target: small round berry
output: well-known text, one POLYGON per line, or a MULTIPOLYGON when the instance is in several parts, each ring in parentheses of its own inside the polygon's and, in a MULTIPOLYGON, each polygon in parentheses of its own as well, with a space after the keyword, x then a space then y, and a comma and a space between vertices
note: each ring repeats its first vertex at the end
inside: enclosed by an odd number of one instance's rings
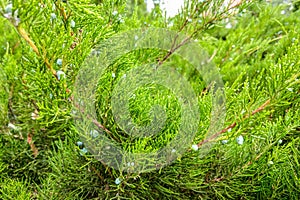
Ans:
POLYGON ((83 155, 89 152, 88 151, 86 148, 82 148, 81 150, 80 148, 80 155, 83 155))
POLYGON ((70 23, 71 28, 75 28, 76 23, 75 22, 74 20, 71 20, 70 23))
POLYGON ((233 27, 231 23, 227 23, 225 27, 227 29, 231 29, 233 27))
POLYGON ((273 161, 269 161, 268 164, 269 165, 273 165, 275 163, 273 161))
POLYGON ((63 62, 63 60, 59 58, 59 60, 58 58, 56 64, 57 62, 57 65, 61 66, 63 62))
POLYGON ((62 79, 60 78, 65 78, 65 73, 62 71, 58 70, 56 73, 57 79, 60 80, 62 79))
POLYGON ((222 140, 222 142, 221 140, 222 144, 227 144, 228 142, 228 140, 222 140))
POLYGON ((239 138, 238 136, 236 140, 239 145, 242 145, 244 141, 244 140, 243 136, 239 136, 239 138))
POLYGON ((99 136, 99 132, 95 130, 91 130, 90 132, 90 136, 93 138, 97 138, 99 136))
POLYGON ((56 18, 56 14, 55 13, 51 13, 50 16, 51 20, 55 20, 56 18))
POLYGON ((83 145, 83 142, 79 141, 75 144, 77 144, 78 147, 79 145, 79 147, 83 145))
POLYGON ((135 165, 134 162, 128 162, 127 165, 128 167, 132 166, 133 167, 135 165))
POLYGON ((123 18, 121 17, 118 18, 119 23, 124 23, 125 22, 123 18))
POLYGON ((192 145, 192 149, 195 151, 197 151, 199 147, 197 146, 199 145, 196 144, 192 145))
POLYGON ((118 178, 116 178, 115 183, 115 184, 119 185, 121 183, 122 179, 118 178))
POLYGON ((113 11, 112 14, 114 16, 116 16, 118 13, 118 11, 113 11))

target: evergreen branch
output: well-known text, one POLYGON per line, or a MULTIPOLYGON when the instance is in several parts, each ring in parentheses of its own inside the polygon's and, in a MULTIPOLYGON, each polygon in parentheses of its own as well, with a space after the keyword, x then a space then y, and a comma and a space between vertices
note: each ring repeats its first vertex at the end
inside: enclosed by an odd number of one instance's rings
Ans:
MULTIPOLYGON (((37 56, 41 56, 41 55, 37 47, 34 43, 30 38, 27 33, 22 27, 18 26, 16 27, 19 33, 25 40, 33 50, 36 54, 37 56)), ((92 119, 92 122, 99 128, 103 130, 116 140, 118 141, 117 138, 113 137, 113 136, 109 130, 103 125, 96 120, 97 119, 92 119)), ((44 61, 46 65, 51 72, 58 81, 58 78, 56 74, 56 70, 54 70, 52 66, 50 64, 47 58, 45 58, 44 61)), ((30 144, 32 149, 33 149, 34 155, 36 154, 35 148, 32 147, 32 144, 30 144)), ((66 92, 69 93, 70 91, 65 84, 66 90, 66 92)), ((87 117, 91 119, 92 118, 88 115, 87 117)), ((71 102, 73 99, 74 98, 70 98, 71 102)), ((29 138, 29 135, 28 136, 29 138)))
MULTIPOLYGON (((41 56, 39 51, 37 47, 34 43, 30 38, 27 33, 21 26, 18 26, 16 27, 18 32, 21 36, 26 41, 36 54, 37 56, 41 56)), ((58 79, 56 75, 56 70, 54 69, 53 68, 50 64, 47 58, 45 58, 44 61, 46 65, 51 72, 55 77, 58 81, 58 79)))
POLYGON ((248 114, 243 117, 241 121, 237 122, 234 122, 227 127, 223 129, 217 133, 216 133, 207 139, 203 140, 196 145, 199 147, 208 142, 209 142, 217 137, 222 134, 226 132, 230 129, 234 128, 237 124, 238 123, 239 123, 248 118, 265 109, 267 105, 271 104, 270 103, 270 100, 268 100, 264 103, 261 106, 255 110, 250 113, 252 114, 248 114))
MULTIPOLYGON (((175 51, 184 45, 192 39, 196 33, 197 33, 204 30, 207 25, 215 23, 214 22, 214 21, 221 20, 226 18, 230 16, 224 14, 228 13, 231 10, 240 6, 244 2, 242 1, 232 6, 231 4, 227 9, 226 9, 217 15, 216 15, 209 20, 207 21, 201 26, 195 30, 180 43, 175 47, 175 44, 180 32, 182 32, 185 27, 187 27, 188 23, 188 19, 185 20, 179 30, 179 32, 178 32, 173 40, 173 43, 171 48, 165 56, 160 60, 159 58, 159 62, 158 65, 162 65, 175 51)), ((193 17, 196 12, 199 11, 198 7, 196 7, 192 14, 188 17, 193 17)))
MULTIPOLYGON (((93 124, 97 126, 98 128, 103 130, 111 137, 115 140, 119 142, 121 142, 118 138, 114 137, 111 131, 109 130, 103 125, 95 119, 94 119, 88 114, 86 114, 86 117, 90 120, 91 120, 93 124)), ((76 103, 75 102, 75 106, 81 113, 85 114, 85 111, 76 103)), ((74 97, 70 98, 71 101, 75 100, 72 98, 74 97)))
MULTIPOLYGON (((29 37, 27 33, 24 29, 19 26, 18 25, 17 29, 20 34, 27 42, 33 50, 39 57, 40 55, 38 49, 34 43, 29 37)), ((92 119, 92 122, 99 128, 103 130, 107 133, 112 137, 111 131, 108 130, 105 126, 100 123, 95 119, 92 119)), ((57 80, 58 80, 58 78, 56 74, 56 72, 52 67, 49 62, 47 58, 44 61, 46 65, 50 70, 57 80)), ((66 86, 66 92, 69 93, 70 91, 66 86)), ((70 98, 71 102, 73 99, 74 98, 70 98)), ((92 118, 89 115, 86 117, 92 118)), ((116 138, 113 139, 117 140, 116 138)))
POLYGON ((17 29, 17 30, 22 37, 29 45, 38 56, 40 56, 39 50, 38 49, 34 43, 30 38, 27 33, 22 27, 18 26, 17 29))

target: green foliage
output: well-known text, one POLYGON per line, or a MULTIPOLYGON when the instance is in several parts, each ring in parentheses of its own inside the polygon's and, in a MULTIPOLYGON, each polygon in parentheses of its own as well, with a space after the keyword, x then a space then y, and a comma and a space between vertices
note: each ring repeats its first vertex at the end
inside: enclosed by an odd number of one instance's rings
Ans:
MULTIPOLYGON (((16 19, 6 18, 4 9, 8 2, 1 0, 0 5, 0 36, 0 143, 0 199, 300 199, 300 166, 299 162, 300 128, 300 36, 300 13, 298 9, 299 1, 294 1, 294 8, 289 10, 286 5, 274 6, 264 2, 255 2, 241 6, 236 15, 223 18, 219 10, 215 12, 215 19, 206 24, 204 16, 197 15, 189 16, 194 6, 198 6, 198 12, 209 9, 207 3, 197 4, 193 0, 191 5, 183 10, 183 14, 167 20, 158 7, 150 13, 145 12, 145 5, 139 1, 89 1, 85 0, 69 1, 13 1, 12 13, 17 10, 20 23, 16 25, 16 19), (189 149, 172 164, 158 170, 147 173, 129 173, 117 171, 96 160, 90 152, 84 152, 85 146, 77 144, 83 134, 74 126, 72 95, 77 74, 86 57, 91 53, 96 53, 101 42, 117 33, 137 28, 145 29, 150 26, 167 28, 190 35, 208 52, 219 69, 225 83, 226 103, 226 119, 224 128, 235 122, 237 124, 212 141, 216 143, 205 157, 200 157, 199 152, 189 149), (237 136, 243 136, 244 142, 241 146, 236 142, 237 136), (57 71, 63 71, 67 76, 58 78, 57 71), (268 100, 268 106, 261 107, 268 100), (263 108, 251 115, 259 107, 263 108), (115 184, 118 177, 120 184, 115 184)), ((130 99, 129 106, 132 118, 135 123, 142 126, 151 123, 151 107, 159 103, 166 111, 166 124, 157 136, 139 139, 132 139, 115 123, 110 104, 113 89, 127 71, 141 65, 162 59, 167 52, 154 49, 145 49, 128 53, 109 66, 99 81, 95 103, 97 110, 97 120, 112 132, 112 138, 117 138, 123 148, 133 152, 149 152, 159 149, 170 141, 178 131, 179 119, 181 115, 177 99, 168 89, 149 84, 135 91, 135 97, 130 99)), ((197 95, 201 120, 193 144, 203 141, 210 124, 211 94, 201 75, 185 61, 174 55, 167 60, 178 73, 188 80, 197 95)))
POLYGON ((2 199, 18 199, 27 200, 31 199, 31 195, 29 192, 29 190, 26 183, 19 181, 18 181, 11 179, 5 179, 5 180, 1 182, 0 189, 0 191, 2 199))

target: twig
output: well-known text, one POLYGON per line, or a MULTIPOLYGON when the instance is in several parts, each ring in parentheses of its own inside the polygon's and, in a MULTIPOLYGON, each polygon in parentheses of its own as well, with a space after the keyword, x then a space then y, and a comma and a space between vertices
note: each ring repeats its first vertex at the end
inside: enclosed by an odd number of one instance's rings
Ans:
POLYGON ((103 175, 102 177, 101 174, 97 171, 95 167, 91 166, 91 168, 95 173, 101 180, 101 181, 105 182, 104 181, 103 175))
MULTIPOLYGON (((222 16, 225 14, 229 11, 241 5, 242 4, 242 0, 241 2, 237 4, 226 9, 217 15, 216 15, 206 22, 200 27, 195 30, 188 36, 179 44, 175 47, 175 44, 180 32, 187 26, 188 19, 185 20, 183 24, 180 28, 173 41, 171 49, 168 52, 164 57, 163 59, 159 60, 159 61, 158 65, 162 65, 176 50, 184 45, 198 32, 206 26, 213 23, 217 18, 218 16, 222 18, 220 19, 224 19, 227 16, 222 16)), ((196 8, 193 13, 193 14, 189 16, 192 17, 198 10, 198 8, 196 8)), ((213 54, 211 58, 215 57, 214 56, 213 54)))
POLYGON ((40 56, 40 54, 38 50, 38 49, 34 43, 29 37, 27 33, 22 27, 18 26, 17 29, 19 33, 25 40, 30 46, 37 55, 40 56))
MULTIPOLYGON (((188 37, 187 37, 179 44, 175 47, 174 47, 171 49, 169 51, 166 55, 162 60, 160 60, 158 65, 162 65, 176 50, 186 44, 191 38, 189 35, 188 37)), ((176 39, 174 41, 172 46, 174 46, 175 41, 176 43, 177 37, 175 36, 176 39)))
POLYGON ((29 144, 34 156, 34 158, 36 158, 38 154, 38 150, 35 146, 32 139, 33 135, 34 134, 28 133, 27 138, 27 140, 28 144, 29 144))
POLYGON ((199 147, 208 142, 214 139, 218 136, 222 134, 223 133, 227 132, 228 130, 233 128, 235 127, 237 123, 235 122, 233 123, 227 127, 223 129, 217 133, 213 135, 207 139, 203 140, 196 145, 199 147))
POLYGON ((59 5, 58 4, 57 0, 55 3, 55 6, 59 9, 60 13, 63 17, 64 18, 64 22, 66 22, 68 18, 66 14, 65 9, 59 5))
MULTIPOLYGON (((27 33, 21 26, 16 26, 17 30, 21 36, 21 37, 25 39, 25 40, 30 46, 37 55, 37 56, 41 56, 39 51, 35 44, 34 43, 30 38, 27 33)), ((47 58, 45 59, 44 60, 44 61, 46 65, 51 72, 55 77, 57 79, 58 79, 56 75, 56 70, 54 70, 52 66, 50 64, 47 58)))
MULTIPOLYGON (((100 129, 104 130, 107 134, 115 140, 119 142, 121 141, 117 138, 113 136, 112 132, 105 127, 105 126, 100 123, 95 119, 94 119, 88 114, 84 115, 93 122, 91 123, 95 123, 93 124, 95 125, 100 129)), ((81 113, 85 114, 85 111, 76 103, 75 102, 75 106, 81 113)), ((73 100, 73 98, 70 99, 73 100)))
POLYGON ((217 54, 217 50, 215 50, 212 55, 208 60, 208 63, 210 63, 216 55, 217 54))
MULTIPOLYGON (((207 139, 203 140, 196 145, 199 147, 208 142, 214 139, 220 135, 226 132, 230 129, 234 128, 237 124, 239 122, 233 122, 232 124, 222 130, 217 133, 216 133, 207 139)), ((263 110, 266 106, 270 104, 270 100, 268 100, 258 108, 255 110, 250 113, 252 114, 248 114, 244 116, 242 120, 244 120, 257 113, 263 110)), ((241 122, 240 120, 239 123, 241 122)))

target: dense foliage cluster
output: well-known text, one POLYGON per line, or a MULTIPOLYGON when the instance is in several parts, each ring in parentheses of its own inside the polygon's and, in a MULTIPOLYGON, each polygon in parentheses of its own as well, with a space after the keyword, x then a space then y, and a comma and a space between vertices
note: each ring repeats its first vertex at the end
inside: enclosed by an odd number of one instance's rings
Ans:
MULTIPOLYGON (((300 20, 299 1, 286 1, 278 5, 275 1, 246 1, 232 10, 222 7, 224 0, 210 1, 190 1, 178 16, 167 19, 157 5, 149 14, 143 1, 108 0, 104 1, 76 0, 58 1, 31 1, 15 0, 11 2, 0 0, 0 7, 0 172, 0 199, 270 199, 299 199, 300 195, 300 61, 300 20), (199 127, 191 147, 172 164, 148 173, 127 173, 110 168, 96 159, 82 141, 81 132, 74 124, 72 97, 76 78, 83 62, 91 54, 97 54, 103 41, 121 32, 139 28, 146 29, 150 27, 166 28, 189 35, 208 52, 221 74, 225 85, 226 103, 226 119, 219 136, 212 141, 216 143, 205 157, 199 157, 199 151, 195 151, 195 144, 202 144, 210 124, 211 98, 209 87, 203 81, 201 75, 185 61, 173 54, 167 61, 184 77, 189 81, 198 98, 200 118, 199 127)), ((149 112, 154 104, 162 105, 167 112, 166 125, 158 136, 154 138, 133 139, 126 135, 114 120, 110 103, 112 92, 118 81, 133 67, 163 59, 168 52, 155 49, 144 49, 128 53, 109 66, 99 81, 95 102, 98 122, 110 131, 112 139, 116 139, 124 149, 134 152, 150 152, 162 147, 176 136, 180 111, 176 97, 168 89, 149 84, 135 91, 135 97, 130 99, 129 104, 130 112, 135 123, 142 125, 150 124, 149 112)))

